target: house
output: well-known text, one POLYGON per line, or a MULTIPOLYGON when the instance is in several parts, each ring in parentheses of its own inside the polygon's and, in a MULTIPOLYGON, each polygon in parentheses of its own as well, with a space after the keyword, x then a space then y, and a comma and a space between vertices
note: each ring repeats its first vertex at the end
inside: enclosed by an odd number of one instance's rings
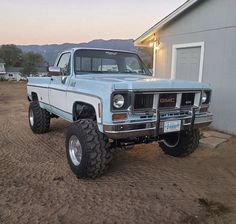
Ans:
POLYGON ((15 81, 26 80, 26 78, 22 76, 22 73, 21 72, 23 68, 21 67, 7 67, 6 70, 5 79, 13 81, 13 80, 15 81))
POLYGON ((135 45, 139 47, 153 47, 153 75, 158 78, 171 79, 191 80, 209 83, 213 89, 212 98, 210 109, 214 114, 214 121, 212 125, 216 129, 236 134, 236 101, 234 98, 236 94, 236 12, 235 14, 236 0, 189 0, 182 5, 166 17, 161 20, 135 40, 135 45))
POLYGON ((0 80, 2 77, 3 79, 6 73, 5 68, 5 64, 3 60, 1 58, 0 61, 0 80))

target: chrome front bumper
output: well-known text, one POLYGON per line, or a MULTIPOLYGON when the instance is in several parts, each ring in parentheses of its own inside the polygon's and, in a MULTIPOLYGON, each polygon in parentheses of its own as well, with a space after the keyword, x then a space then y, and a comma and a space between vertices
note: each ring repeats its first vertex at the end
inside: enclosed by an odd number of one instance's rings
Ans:
POLYGON ((152 120, 140 122, 120 123, 110 124, 106 124, 103 126, 104 134, 106 134, 109 138, 114 139, 123 139, 131 137, 153 136, 157 136, 163 134, 164 134, 164 122, 167 121, 181 120, 181 130, 185 130, 190 128, 197 127, 207 126, 213 121, 213 117, 212 113, 208 112, 204 113, 198 114, 193 113, 193 115, 189 116, 180 116, 168 118, 163 118, 159 117, 157 120, 152 120))

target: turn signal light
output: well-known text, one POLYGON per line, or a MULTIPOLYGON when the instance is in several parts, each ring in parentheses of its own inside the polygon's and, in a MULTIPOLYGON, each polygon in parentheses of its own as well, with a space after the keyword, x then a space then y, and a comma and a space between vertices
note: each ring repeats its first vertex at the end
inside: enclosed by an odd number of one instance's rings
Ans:
POLYGON ((200 107, 200 112, 207 112, 208 111, 208 107, 202 107, 201 109, 200 107))
POLYGON ((113 114, 112 116, 112 120, 124 120, 128 118, 128 116, 125 112, 125 114, 113 114))

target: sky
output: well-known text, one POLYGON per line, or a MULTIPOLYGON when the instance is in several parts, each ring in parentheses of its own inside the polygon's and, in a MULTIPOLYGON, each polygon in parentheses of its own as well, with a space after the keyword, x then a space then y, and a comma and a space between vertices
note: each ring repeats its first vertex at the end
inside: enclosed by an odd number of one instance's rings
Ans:
POLYGON ((187 0, 34 0, 1 0, 0 15, 0 44, 51 44, 88 42, 95 39, 135 39, 165 16, 170 13, 187 0))

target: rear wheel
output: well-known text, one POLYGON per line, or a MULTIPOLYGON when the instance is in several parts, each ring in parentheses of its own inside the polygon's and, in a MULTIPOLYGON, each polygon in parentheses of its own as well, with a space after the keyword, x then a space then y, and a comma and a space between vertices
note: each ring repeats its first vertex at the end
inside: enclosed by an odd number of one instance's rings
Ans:
POLYGON ((29 106, 28 116, 29 122, 30 127, 33 132, 39 134, 45 133, 49 131, 50 125, 50 113, 46 110, 41 108, 38 101, 32 101, 29 106))
POLYGON ((110 146, 107 137, 103 133, 99 132, 96 122, 92 120, 88 119, 78 121, 70 126, 66 138, 66 152, 69 165, 74 174, 78 177, 83 178, 95 178, 101 176, 108 167, 112 159, 112 153, 110 150, 110 146))
POLYGON ((166 154, 177 157, 182 157, 187 156, 195 151, 199 144, 200 134, 199 129, 195 129, 191 130, 183 131, 177 133, 173 133, 167 134, 166 135, 163 141, 159 143, 159 144, 161 148, 166 154))

